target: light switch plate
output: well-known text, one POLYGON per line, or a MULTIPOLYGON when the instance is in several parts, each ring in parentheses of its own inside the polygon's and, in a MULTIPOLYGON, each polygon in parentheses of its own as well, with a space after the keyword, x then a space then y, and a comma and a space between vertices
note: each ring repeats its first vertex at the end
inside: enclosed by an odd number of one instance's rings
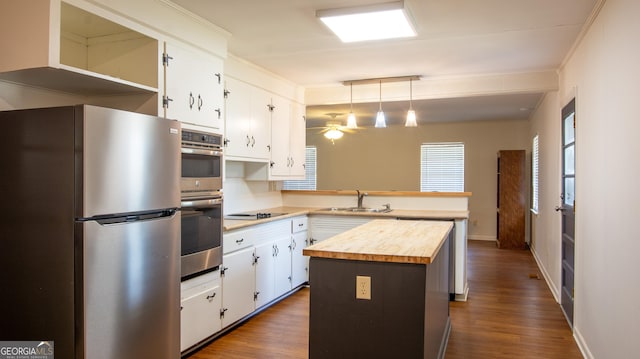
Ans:
POLYGON ((367 276, 356 276, 356 299, 360 299, 371 300, 371 277, 367 276))

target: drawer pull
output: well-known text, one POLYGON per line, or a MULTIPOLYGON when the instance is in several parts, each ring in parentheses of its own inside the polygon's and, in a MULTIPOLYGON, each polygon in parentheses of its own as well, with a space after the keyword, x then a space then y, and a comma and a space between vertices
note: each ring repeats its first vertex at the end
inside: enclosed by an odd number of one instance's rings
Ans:
POLYGON ((213 294, 207 296, 206 299, 210 301, 211 302, 216 295, 215 291, 213 294))
POLYGON ((241 244, 244 240, 244 238, 241 238, 241 239, 234 241, 238 244, 241 244))

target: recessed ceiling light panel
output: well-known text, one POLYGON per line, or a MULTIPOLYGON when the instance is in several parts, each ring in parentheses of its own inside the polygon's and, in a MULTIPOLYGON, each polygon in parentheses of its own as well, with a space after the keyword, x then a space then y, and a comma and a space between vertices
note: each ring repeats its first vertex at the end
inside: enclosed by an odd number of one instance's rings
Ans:
POLYGON ((343 42, 351 42, 397 38, 408 37, 412 37, 417 35, 411 23, 403 1, 394 2, 365 6, 323 10, 318 10, 315 15, 322 20, 343 42))

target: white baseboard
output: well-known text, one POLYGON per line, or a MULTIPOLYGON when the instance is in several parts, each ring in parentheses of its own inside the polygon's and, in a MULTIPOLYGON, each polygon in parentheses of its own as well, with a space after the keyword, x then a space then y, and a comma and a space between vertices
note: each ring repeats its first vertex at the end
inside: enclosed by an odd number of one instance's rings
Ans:
POLYGON ((537 265, 541 272, 556 302, 560 304, 560 292, 558 288, 553 284, 554 282, 550 280, 550 276, 546 269, 542 264, 534 248, 529 249, 533 255, 537 265))
POLYGON ((469 290, 469 288, 467 284, 465 284, 465 287, 463 293, 458 294, 457 292, 455 295, 455 301, 467 301, 469 290))
POLYGON ((581 334, 579 330, 574 327, 574 338, 584 358, 589 359, 594 359, 593 355, 588 348, 586 342, 581 334))
POLYGON ((470 240, 475 240, 490 241, 494 241, 498 240, 494 237, 489 235, 467 235, 467 239, 470 240))

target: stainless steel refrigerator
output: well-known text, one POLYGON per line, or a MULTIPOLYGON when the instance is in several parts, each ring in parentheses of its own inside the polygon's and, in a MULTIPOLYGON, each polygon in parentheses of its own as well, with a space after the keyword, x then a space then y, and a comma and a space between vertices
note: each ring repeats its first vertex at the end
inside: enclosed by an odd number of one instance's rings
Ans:
POLYGON ((180 354, 180 215, 176 212, 180 204, 180 126, 178 122, 156 117, 86 105, 63 107, 0 112, 0 289, 0 341, 53 341, 55 358, 178 358, 180 354))

